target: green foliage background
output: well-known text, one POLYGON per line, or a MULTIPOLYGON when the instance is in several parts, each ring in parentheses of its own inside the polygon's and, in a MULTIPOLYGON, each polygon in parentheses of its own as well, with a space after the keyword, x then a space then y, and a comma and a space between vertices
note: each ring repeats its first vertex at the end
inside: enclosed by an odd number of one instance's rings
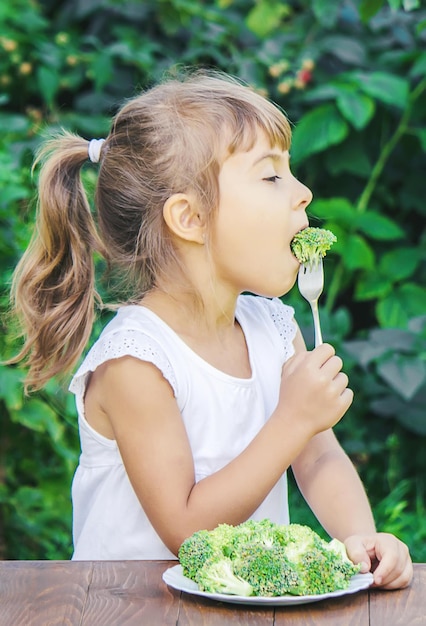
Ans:
MULTIPOLYGON (((293 124, 292 168, 314 191, 315 199, 310 208, 311 223, 331 228, 339 237, 326 262, 326 289, 321 301, 324 334, 342 356, 357 398, 352 409, 337 427, 338 435, 357 466, 367 488, 380 529, 394 532, 409 544, 414 560, 426 561, 425 469, 426 403, 426 206, 425 202, 426 146, 426 12, 417 0, 315 0, 311 1, 251 0, 16 0, 0 4, 0 306, 7 312, 10 275, 29 238, 33 221, 34 185, 30 170, 35 150, 46 128, 65 126, 90 138, 104 135, 116 106, 178 64, 216 67, 235 74, 283 106, 293 124)), ((27 400, 22 396, 22 372, 13 366, 0 365, 0 556, 8 559, 67 558, 71 555, 70 484, 79 453, 73 398, 56 382, 27 400)), ((309 310, 295 289, 284 299, 294 305, 308 342, 312 346, 312 326, 309 310)), ((4 317, 0 339, 2 361, 16 352, 17 344, 4 317)), ((291 495, 294 520, 317 525, 294 488, 291 495)), ((87 185, 93 184, 93 169, 86 172, 87 185)))

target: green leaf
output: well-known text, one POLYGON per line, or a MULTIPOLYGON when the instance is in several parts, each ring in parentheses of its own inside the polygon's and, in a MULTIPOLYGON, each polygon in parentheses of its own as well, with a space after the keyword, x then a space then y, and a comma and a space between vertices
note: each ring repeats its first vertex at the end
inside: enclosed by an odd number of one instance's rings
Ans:
POLYGON ((378 364, 377 369, 380 376, 401 396, 406 400, 410 400, 422 386, 426 380, 426 364, 414 356, 394 355, 391 359, 378 364))
POLYGON ((89 136, 99 136, 101 137, 109 132, 110 119, 106 116, 98 115, 83 116, 76 112, 68 112, 61 115, 61 121, 62 125, 67 126, 89 136))
POLYGON ((376 315, 379 322, 382 327, 398 327, 403 328, 407 326, 409 318, 402 302, 392 293, 391 293, 378 302, 376 306, 376 315))
POLYGON ((426 421, 424 415, 424 410, 426 398, 426 387, 424 387, 409 401, 404 400, 395 394, 374 400, 370 405, 373 411, 380 415, 391 416, 395 417, 406 429, 420 435, 426 435, 426 421))
POLYGON ((376 270, 365 275, 357 281, 355 292, 355 299, 359 301, 366 301, 384 297, 391 292, 392 287, 392 283, 387 276, 383 276, 376 270))
POLYGON ((283 18, 289 14, 289 6, 279 0, 259 0, 251 10, 247 16, 246 21, 246 25, 250 30, 261 38, 265 37, 280 27, 283 18))
POLYGON ((419 285, 412 282, 401 284, 398 289, 397 294, 408 310, 410 317, 414 317, 424 315, 426 310, 426 290, 424 285, 419 285))
POLYGON ((331 104, 325 104, 305 114, 295 128, 293 135, 292 145, 291 149, 292 161, 296 163, 301 161, 311 155, 322 151, 332 145, 338 144, 344 140, 348 134, 349 129, 347 124, 338 112, 335 106, 331 104))
POLYGON ((10 186, 5 189, 1 189, 1 197, 0 204, 4 206, 11 206, 11 204, 17 200, 28 198, 31 194, 30 190, 24 187, 10 186))
POLYGON ((335 25, 337 21, 339 15, 340 9, 340 3, 335 0, 312 0, 312 8, 315 15, 319 23, 326 27, 331 27, 335 25))
POLYGON ((349 91, 341 91, 336 102, 338 108, 342 115, 358 130, 362 129, 366 126, 373 116, 375 111, 375 102, 370 97, 355 90, 349 91))
POLYGON ((405 11, 411 11, 420 8, 420 0, 403 0, 403 7, 405 11))
POLYGON ((377 303, 376 308, 376 314, 380 324, 383 327, 392 327, 407 328, 410 319, 414 317, 422 315, 426 310, 426 289, 413 283, 407 283, 393 289, 384 299, 377 303))
POLYGON ((384 241, 389 241, 399 239, 404 236, 404 232, 398 224, 386 216, 370 211, 365 211, 365 212, 357 214, 356 221, 356 227, 372 239, 384 241))
POLYGON ((54 99, 59 88, 59 75, 57 72, 50 69, 42 65, 37 72, 37 79, 40 91, 45 101, 49 106, 53 106, 54 99))
POLYGON ((328 83, 312 87, 307 91, 303 93, 303 102, 314 102, 326 100, 335 100, 338 96, 340 92, 340 86, 336 83, 328 83))
POLYGON ((424 52, 418 56, 410 71, 410 76, 415 77, 419 76, 420 77, 425 76, 426 74, 426 52, 424 52))
POLYGON ((350 313, 347 308, 338 308, 332 315, 331 320, 332 329, 335 334, 337 333, 342 338, 348 335, 351 330, 352 326, 350 313))
POLYGON ((374 252, 364 238, 357 234, 351 234, 346 240, 344 253, 341 257, 346 268, 350 270, 361 269, 372 269, 375 265, 375 259, 374 252))
POLYGON ((421 19, 423 20, 419 20, 415 27, 416 32, 419 36, 426 28, 426 19, 421 19))
POLYGON ((419 263, 420 259, 419 253, 416 249, 408 248, 398 248, 396 249, 384 254, 380 260, 379 267, 379 271, 383 274, 389 276, 394 282, 405 279, 413 275, 419 263))
POLYGON ((11 414, 13 421, 20 424, 25 427, 38 432, 46 432, 47 421, 56 417, 53 411, 47 405, 37 398, 32 398, 25 402, 19 412, 12 411, 11 414))
POLYGON ((30 119, 26 116, 13 113, 1 112, 0 115, 0 128, 2 128, 2 134, 7 133, 24 133, 29 129, 30 125, 30 119))
POLYGON ((323 38, 320 45, 322 51, 330 54, 338 58, 343 63, 357 67, 362 67, 365 65, 366 57, 366 53, 364 45, 357 39, 351 36, 340 34, 332 34, 323 38))
POLYGON ((419 139, 422 147, 422 150, 426 152, 426 128, 418 129, 415 132, 419 139))
POLYGON ((9 410, 20 410, 23 404, 23 372, 15 367, 0 365, 0 398, 2 398, 9 410))
POLYGON ((11 418, 16 422, 32 430, 43 433, 48 433, 53 441, 56 442, 60 440, 63 433, 64 427, 56 414, 49 405, 37 398, 32 398, 25 402, 19 412, 11 411, 11 418))
POLYGON ((384 3, 384 0, 362 0, 359 9, 360 14, 362 21, 367 22, 380 10, 384 3))
POLYGON ((359 133, 352 133, 347 140, 340 144, 329 149, 325 156, 327 169, 334 175, 338 175, 342 173, 349 173, 364 179, 369 177, 371 170, 371 163, 364 144, 359 133))
POLYGON ((363 92, 384 103, 403 109, 407 106, 409 93, 409 84, 406 79, 389 73, 381 72, 374 72, 370 73, 364 72, 354 72, 351 77, 356 80, 358 85, 363 92))
POLYGON ((97 55, 91 67, 94 75, 94 79, 95 87, 97 91, 101 91, 103 87, 109 83, 113 75, 113 63, 110 55, 105 53, 97 55))

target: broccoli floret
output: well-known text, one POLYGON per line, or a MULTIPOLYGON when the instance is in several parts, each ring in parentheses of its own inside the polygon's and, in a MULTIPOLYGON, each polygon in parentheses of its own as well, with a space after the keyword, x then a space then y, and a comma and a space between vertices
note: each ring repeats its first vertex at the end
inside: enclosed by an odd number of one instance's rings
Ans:
POLYGON ((336 577, 342 578, 344 586, 338 588, 346 588, 351 577, 359 573, 361 568, 361 564, 355 564, 348 558, 345 546, 342 542, 337 539, 333 539, 326 546, 328 550, 333 552, 335 555, 334 565, 336 570, 336 577))
POLYGON ((178 552, 178 556, 183 572, 184 576, 194 580, 198 571, 208 559, 212 557, 217 550, 210 532, 206 530, 201 530, 196 532, 184 541, 181 545, 178 552))
POLYGON ((205 592, 226 594, 244 596, 249 596, 253 595, 253 589, 249 582, 234 574, 232 561, 226 557, 213 557, 207 560, 201 568, 197 571, 196 581, 200 589, 205 592))
POLYGON ((331 231, 324 229, 311 227, 307 227, 295 235, 291 243, 291 248, 293 253, 301 264, 312 266, 316 264, 322 258, 326 255, 326 253, 337 240, 336 236, 331 231))
POLYGON ((300 557, 299 561, 293 564, 300 577, 301 583, 299 593, 306 595, 310 595, 328 593, 342 587, 336 585, 335 574, 335 570, 333 566, 333 559, 328 557, 323 551, 317 549, 313 549, 300 557))
POLYGON ((233 546, 236 536, 236 530, 238 527, 226 524, 220 524, 210 532, 212 543, 215 551, 220 554, 228 557, 232 555, 233 550, 233 546))
POLYGON ((296 593, 299 588, 301 583, 298 575, 286 559, 283 547, 278 544, 268 546, 261 542, 255 542, 247 544, 242 552, 233 562, 234 573, 250 583, 253 589, 253 594, 257 596, 281 596, 290 593, 296 593))
POLYGON ((350 562, 343 562, 338 554, 330 550, 321 550, 317 549, 309 552, 302 556, 300 562, 294 566, 300 577, 302 583, 300 590, 304 595, 322 594, 348 588, 350 579, 359 569, 350 562))
POLYGON ((273 523, 268 519, 264 519, 260 521, 249 520, 235 527, 234 528, 234 536, 232 544, 232 552, 230 553, 231 559, 233 555, 239 556, 245 549, 247 545, 251 545, 255 543, 261 544, 267 547, 271 547, 276 541, 276 533, 277 525, 273 523))
POLYGON ((178 556, 184 575, 190 579, 195 580, 198 572, 207 560, 214 556, 219 558, 231 556, 234 551, 234 545, 237 535, 236 527, 226 524, 220 524, 211 531, 205 530, 201 530, 196 532, 184 541, 181 545, 178 552, 178 556))
POLYGON ((287 558, 292 561, 296 561, 304 554, 313 549, 322 548, 324 550, 327 544, 317 533, 307 526, 299 524, 291 524, 287 525, 280 525, 276 527, 276 539, 283 547, 284 545, 287 558))
POLYGON ((302 525, 292 524, 280 528, 281 539, 284 543, 284 551, 287 559, 299 577, 300 587, 294 591, 298 594, 309 595, 326 593, 341 589, 346 589, 349 585, 350 580, 353 575, 359 572, 359 566, 355 566, 347 557, 344 545, 336 539, 328 543, 310 528, 302 525))
POLYGON ((331 551, 332 551, 338 555, 342 561, 353 565, 352 561, 348 558, 345 546, 342 542, 335 538, 326 544, 326 548, 331 551))

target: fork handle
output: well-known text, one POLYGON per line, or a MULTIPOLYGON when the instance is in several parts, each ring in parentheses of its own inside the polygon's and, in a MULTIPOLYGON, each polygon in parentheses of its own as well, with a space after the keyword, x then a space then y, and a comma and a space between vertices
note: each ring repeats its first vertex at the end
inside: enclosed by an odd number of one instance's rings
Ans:
POLYGON ((315 343, 315 347, 317 347, 323 343, 322 335, 321 331, 319 314, 318 305, 318 300, 313 300, 315 301, 310 302, 313 318, 314 323, 315 343))

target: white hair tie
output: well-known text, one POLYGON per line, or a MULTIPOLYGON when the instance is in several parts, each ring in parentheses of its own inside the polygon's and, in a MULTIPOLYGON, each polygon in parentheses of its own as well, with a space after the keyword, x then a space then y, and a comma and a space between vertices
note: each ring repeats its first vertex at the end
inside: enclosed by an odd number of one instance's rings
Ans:
POLYGON ((88 154, 89 158, 92 163, 98 163, 100 159, 101 150, 102 146, 105 141, 105 139, 93 139, 89 141, 88 150, 88 154))

